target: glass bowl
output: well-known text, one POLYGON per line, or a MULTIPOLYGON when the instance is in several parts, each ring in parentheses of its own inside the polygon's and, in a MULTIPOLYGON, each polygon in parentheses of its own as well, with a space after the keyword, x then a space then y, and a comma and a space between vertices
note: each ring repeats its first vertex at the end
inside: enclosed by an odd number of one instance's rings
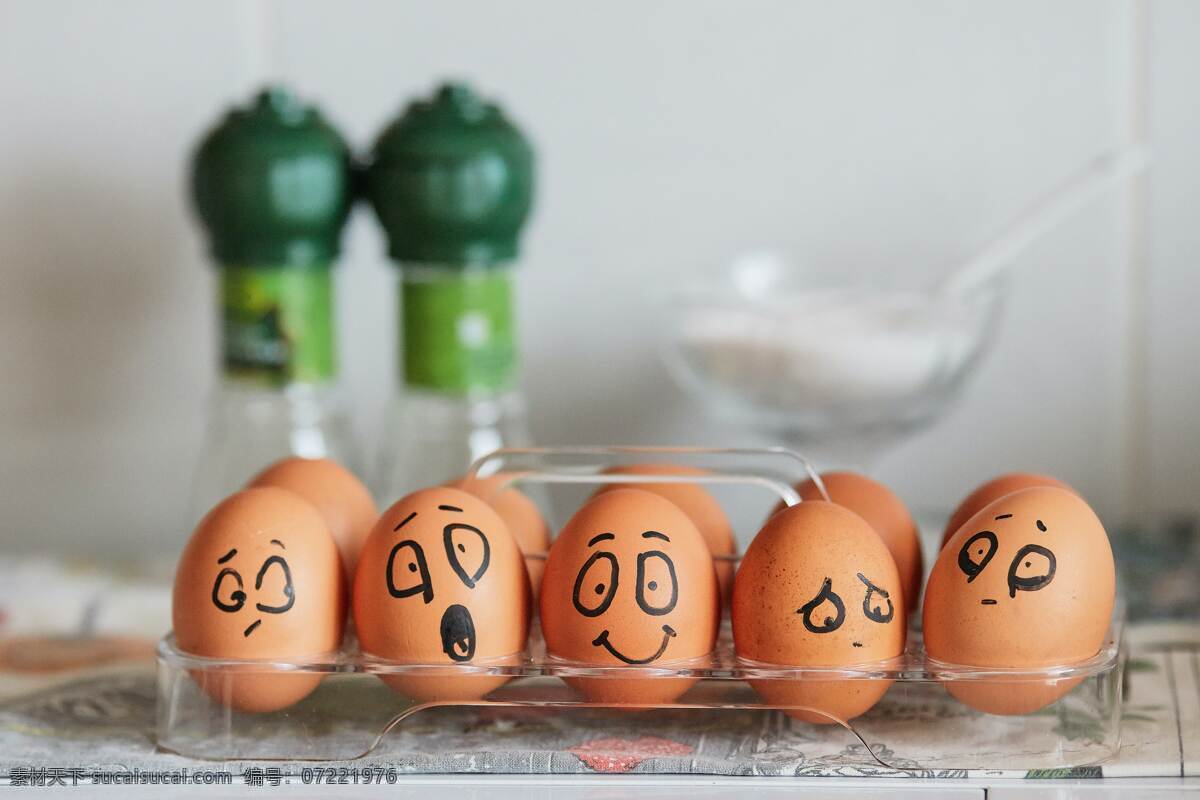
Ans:
POLYGON ((1004 286, 996 281, 969 293, 950 293, 906 284, 895 272, 830 275, 791 267, 777 257, 758 255, 740 259, 722 276, 682 287, 667 297, 662 356, 675 381, 713 415, 755 429, 789 445, 813 449, 832 444, 871 449, 931 424, 947 412, 995 336, 1004 286))

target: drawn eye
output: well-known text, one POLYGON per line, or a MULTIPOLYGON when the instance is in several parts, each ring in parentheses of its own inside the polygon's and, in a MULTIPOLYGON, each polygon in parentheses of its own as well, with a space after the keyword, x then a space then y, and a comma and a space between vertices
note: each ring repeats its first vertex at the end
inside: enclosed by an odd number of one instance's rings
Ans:
POLYGON ((816 596, 796 611, 802 615, 802 620, 806 629, 814 633, 821 634, 835 631, 843 624, 845 617, 845 609, 843 601, 831 588, 831 579, 827 577, 823 582, 821 589, 816 596))
POLYGON ((589 617, 595 617, 607 610, 613 600, 618 583, 619 569, 617 559, 612 553, 601 551, 592 554, 581 568, 574 583, 573 596, 573 604, 580 613, 589 617))
POLYGON ((674 564, 665 553, 656 550, 639 554, 637 561, 637 578, 636 599, 638 604, 646 613, 656 616, 665 615, 675 608, 678 598, 678 587, 674 564))
POLYGON ((246 598, 240 574, 231 568, 224 568, 218 573, 213 588, 211 597, 214 604, 221 611, 231 613, 238 611, 244 606, 246 598))
POLYGON ((396 598, 405 598, 420 593, 425 604, 431 603, 434 596, 423 548, 413 540, 403 540, 394 546, 389 555, 386 568, 387 587, 390 595, 396 598))
POLYGON ((1048 585, 1053 579, 1056 569, 1056 557, 1048 548, 1034 544, 1027 544, 1019 550, 1009 568, 1008 581, 1010 598, 1015 597, 1017 591, 1037 591, 1048 585))
POLYGON ((265 613, 277 614, 286 612, 294 605, 295 597, 290 569, 285 559, 279 555, 274 555, 265 560, 256 577, 255 586, 257 595, 270 601, 269 603, 256 602, 256 608, 265 613))
POLYGON ((490 545, 485 535, 478 529, 472 526, 460 523, 453 523, 445 527, 443 537, 446 555, 453 570, 468 588, 473 588, 487 570, 490 560, 490 545))
POLYGON ((862 574, 858 573, 856 577, 867 587, 862 606, 864 614, 868 620, 884 624, 890 622, 894 615, 894 606, 887 591, 875 585, 862 574), (881 600, 886 603, 886 613, 882 606, 879 602, 881 600))
POLYGON ((966 541, 960 550, 958 557, 958 564, 960 568, 968 577, 968 583, 972 582, 983 570, 994 556, 997 546, 997 537, 992 531, 982 531, 974 535, 966 541))

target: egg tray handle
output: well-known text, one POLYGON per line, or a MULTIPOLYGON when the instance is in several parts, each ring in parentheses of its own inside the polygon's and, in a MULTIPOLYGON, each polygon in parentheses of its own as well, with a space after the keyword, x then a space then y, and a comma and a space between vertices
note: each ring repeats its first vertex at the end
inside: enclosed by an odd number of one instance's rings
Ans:
POLYGON ((756 485, 773 491, 788 507, 802 501, 793 485, 800 474, 789 476, 765 466, 771 460, 799 466, 806 478, 812 482, 826 501, 830 499, 820 475, 809 459, 796 451, 783 447, 740 448, 680 446, 597 446, 501 448, 479 458, 467 469, 466 478, 471 479, 503 472, 513 473, 504 488, 517 483, 608 484, 670 483, 722 485, 756 485), (634 473, 606 473, 602 469, 618 466, 636 466, 637 462, 630 462, 628 456, 682 457, 710 472, 706 474, 658 472, 646 475, 634 473), (725 470, 719 462, 734 458, 756 460, 749 470, 742 466, 735 470, 725 470), (576 464, 583 457, 591 457, 591 461, 576 464))

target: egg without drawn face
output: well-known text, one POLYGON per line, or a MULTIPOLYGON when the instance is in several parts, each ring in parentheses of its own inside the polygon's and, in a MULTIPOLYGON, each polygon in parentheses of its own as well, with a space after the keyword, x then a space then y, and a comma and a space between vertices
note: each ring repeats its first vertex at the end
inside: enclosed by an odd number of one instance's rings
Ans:
POLYGON ((460 479, 447 485, 467 491, 488 503, 503 520, 523 553, 533 596, 536 601, 545 564, 545 557, 550 545, 550 531, 536 504, 516 487, 504 485, 515 477, 510 473, 501 472, 484 478, 474 477, 460 479))
MULTIPOLYGON (((436 487, 416 491, 397 502, 381 516, 362 549, 353 590, 353 610, 357 631, 364 653, 396 661, 428 665, 483 664, 522 652, 527 642, 531 595, 521 553, 501 518, 488 504, 468 492, 448 487, 436 487)), ((416 699, 461 700, 476 699, 506 682, 508 677, 481 675, 458 676, 442 674, 418 675, 398 673, 380 676, 394 689, 416 699)))
MULTIPOLYGON (((719 502, 699 483, 658 483, 612 484, 597 490, 598 494, 618 488, 633 488, 657 494, 676 505, 691 519, 701 534, 713 556, 730 556, 737 553, 737 545, 732 526, 719 502)), ((605 470, 605 474, 630 475, 708 475, 709 471, 694 467, 669 464, 636 464, 615 467, 605 470)), ((723 603, 727 603, 731 592, 734 567, 732 560, 714 560, 723 603)))
MULTIPOLYGON (((854 512, 866 520, 882 539, 895 560, 901 579, 901 586, 906 606, 910 611, 915 608, 923 576, 923 561, 917 527, 909 511, 897 495, 884 485, 865 476, 851 472, 830 472, 820 475, 831 501, 854 512)), ((812 479, 800 483, 796 488, 803 501, 818 501, 824 499, 812 479)))
MULTIPOLYGON (((187 653, 218 658, 249 659, 287 659, 317 655, 335 650, 340 645, 345 611, 343 576, 336 547, 324 519, 311 504, 289 491, 267 487, 242 490, 223 501, 204 517, 186 546, 178 564, 173 591, 172 616, 177 646, 187 653)), ((203 690, 215 699, 241 711, 274 711, 296 703, 318 686, 321 675, 208 671, 193 674, 203 690)))
POLYGON ((1070 486, 1050 476, 1030 473, 1011 473, 999 476, 980 485, 967 496, 955 510, 948 521, 943 534, 941 545, 942 548, 965 522, 986 506, 1004 496, 1023 489, 1041 486, 1055 487, 1069 491, 1074 491, 1070 486))
POLYGON ((264 470, 252 479, 248 486, 274 486, 292 491, 312 503, 325 518, 340 553, 347 584, 351 581, 362 545, 379 515, 372 496, 365 486, 355 475, 332 460, 291 457, 277 462, 264 470))
MULTIPOLYGON (((1106 639, 1115 597, 1115 568, 1107 534, 1092 509, 1076 493, 1055 487, 1034 487, 1009 494, 988 505, 963 524, 941 552, 929 578, 923 610, 923 628, 927 653, 939 661, 983 667, 1037 668, 1072 664, 1095 656, 1106 639)), ((949 680, 945 685, 952 695, 973 708, 997 714, 1027 714, 1056 700, 1078 684, 1078 679, 1040 683, 984 683, 949 680)))
MULTIPOLYGON (((637 489, 619 488, 596 495, 573 516, 554 541, 548 558, 540 597, 542 626, 548 654, 574 662, 630 667, 659 666, 706 656, 714 648, 719 620, 719 595, 711 556, 696 526, 683 511, 659 495, 637 489)), ((632 705, 670 702, 686 691, 695 679, 598 677, 565 679, 593 702, 632 705)))
MULTIPOLYGON (((805 501, 773 515, 747 549, 734 580, 732 623, 736 655, 750 662, 797 667, 840 666, 881 661, 899 656, 905 648, 906 614, 897 566, 881 539, 866 521, 844 507, 825 501, 805 501)), ((872 679, 822 680, 763 679, 749 682, 764 699, 797 719, 820 724, 847 721, 869 710, 884 694, 892 681, 872 679)))

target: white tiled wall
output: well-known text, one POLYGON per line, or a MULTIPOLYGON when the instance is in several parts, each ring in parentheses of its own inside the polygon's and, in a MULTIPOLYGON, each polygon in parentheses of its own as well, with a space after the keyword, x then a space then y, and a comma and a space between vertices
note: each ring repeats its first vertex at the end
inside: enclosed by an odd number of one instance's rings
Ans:
MULTIPOLYGON (((1010 467, 1057 472, 1083 490, 1109 518, 1167 506, 1198 510, 1197 321, 1199 226, 1191 221, 1200 180, 1200 121, 1194 96, 1200 7, 1182 0, 1014 2, 482 3, 468 2, 3 2, 0 13, 0 547, 130 551, 158 541, 175 548, 214 355, 212 280, 181 187, 187 149, 209 120, 264 79, 280 77, 317 102, 360 147, 409 99, 445 77, 467 77, 503 103, 537 141, 541 167, 537 213, 527 238, 520 297, 525 368, 535 433, 544 443, 728 441, 669 383, 656 359, 654 292, 749 246, 777 245, 816 261, 946 265, 970 252, 1031 197, 1093 155, 1126 139, 1144 107, 1158 157, 1139 225, 1141 203, 1118 195, 1097 204, 1027 254, 1015 279, 997 347, 953 415, 887 457, 879 471, 915 506, 948 506, 977 480, 1010 467), (1146 28, 1148 73, 1140 78, 1138 28, 1146 28)), ((392 379, 392 279, 373 220, 360 211, 348 230, 339 304, 344 371, 364 435, 374 431, 392 379)))

